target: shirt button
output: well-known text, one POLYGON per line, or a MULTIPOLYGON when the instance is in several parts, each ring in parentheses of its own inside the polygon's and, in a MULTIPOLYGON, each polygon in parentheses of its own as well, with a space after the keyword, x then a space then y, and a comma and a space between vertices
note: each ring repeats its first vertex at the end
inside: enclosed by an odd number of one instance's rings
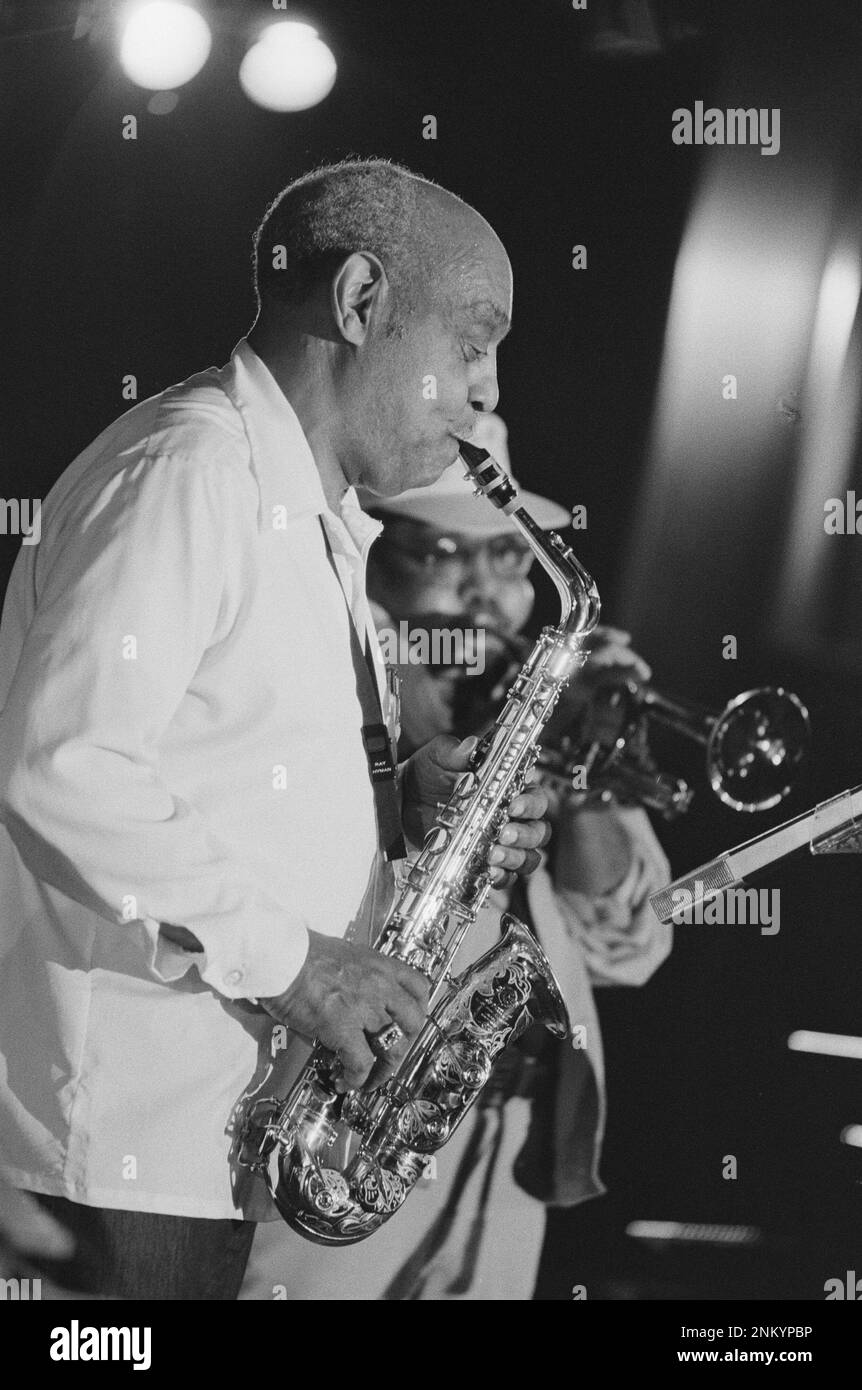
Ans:
POLYGON ((226 977, 226 982, 231 985, 238 985, 244 979, 244 972, 241 970, 231 970, 226 977))

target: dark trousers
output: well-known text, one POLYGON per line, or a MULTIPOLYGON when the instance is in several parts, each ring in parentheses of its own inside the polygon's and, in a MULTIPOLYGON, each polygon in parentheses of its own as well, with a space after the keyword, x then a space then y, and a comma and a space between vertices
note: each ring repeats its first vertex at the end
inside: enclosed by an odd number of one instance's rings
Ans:
POLYGON ((60 1197, 32 1194, 36 1200, 75 1235, 76 1251, 69 1261, 44 1263, 44 1273, 72 1291, 129 1299, 152 1300, 236 1300, 250 1253, 256 1222, 210 1219, 88 1207, 60 1197))

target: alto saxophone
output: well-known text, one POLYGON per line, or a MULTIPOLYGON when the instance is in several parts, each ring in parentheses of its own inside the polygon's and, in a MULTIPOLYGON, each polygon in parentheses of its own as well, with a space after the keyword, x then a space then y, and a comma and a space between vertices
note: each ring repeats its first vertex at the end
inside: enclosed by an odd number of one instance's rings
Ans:
POLYGON ((540 751, 538 741, 565 685, 585 661, 584 642, 599 620, 600 604, 596 585, 558 534, 544 532, 520 505, 509 477, 485 451, 462 441, 460 453, 478 490, 514 521, 558 589, 562 611, 558 627, 545 627, 511 688, 499 718, 478 745, 407 874, 374 946, 425 974, 431 985, 428 1019, 398 1066, 379 1087, 342 1094, 336 1092, 337 1058, 319 1043, 284 1100, 271 1096, 254 1101, 240 1130, 240 1161, 262 1176, 280 1213, 291 1228, 312 1241, 334 1246, 354 1243, 372 1234, 399 1208, 425 1169, 429 1156, 445 1143, 479 1096, 498 1054, 537 1020, 560 1038, 571 1032, 566 1008, 546 956, 527 927, 510 914, 503 914, 501 941, 454 979, 449 972, 451 962, 491 888, 488 855, 540 751))

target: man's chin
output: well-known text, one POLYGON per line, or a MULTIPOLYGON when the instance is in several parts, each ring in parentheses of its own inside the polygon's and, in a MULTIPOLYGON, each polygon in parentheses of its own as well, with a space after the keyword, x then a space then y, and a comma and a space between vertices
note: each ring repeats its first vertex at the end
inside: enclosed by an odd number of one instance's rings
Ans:
POLYGON ((425 462, 423 483, 417 485, 424 486, 434 482, 458 459, 460 452, 460 440, 448 433, 441 442, 439 448, 434 451, 434 459, 427 458, 425 462))
POLYGON ((450 447, 450 455, 448 466, 455 462, 460 454, 461 441, 457 437, 449 436, 447 442, 450 447))
POLYGON ((459 455, 459 443, 450 436, 432 458, 427 454, 410 469, 407 477, 403 479, 402 490, 427 487, 438 481, 444 472, 455 462, 459 455))
POLYGON ((457 459, 460 451, 459 441, 448 433, 437 446, 425 448, 420 456, 415 456, 407 469, 403 469, 385 479, 363 480, 362 485, 370 494, 383 498, 394 497, 411 489, 432 486, 457 459))

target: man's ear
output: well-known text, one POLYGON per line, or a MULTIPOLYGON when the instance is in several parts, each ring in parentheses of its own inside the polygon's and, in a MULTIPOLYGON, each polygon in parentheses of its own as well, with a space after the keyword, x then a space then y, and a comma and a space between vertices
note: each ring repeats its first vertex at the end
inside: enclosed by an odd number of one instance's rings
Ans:
POLYGON ((331 286, 331 308, 337 329, 345 340, 357 346, 364 342, 367 335, 371 314, 375 307, 380 308, 388 292, 388 282, 384 268, 378 257, 369 252, 354 252, 346 259, 334 277, 331 286))

